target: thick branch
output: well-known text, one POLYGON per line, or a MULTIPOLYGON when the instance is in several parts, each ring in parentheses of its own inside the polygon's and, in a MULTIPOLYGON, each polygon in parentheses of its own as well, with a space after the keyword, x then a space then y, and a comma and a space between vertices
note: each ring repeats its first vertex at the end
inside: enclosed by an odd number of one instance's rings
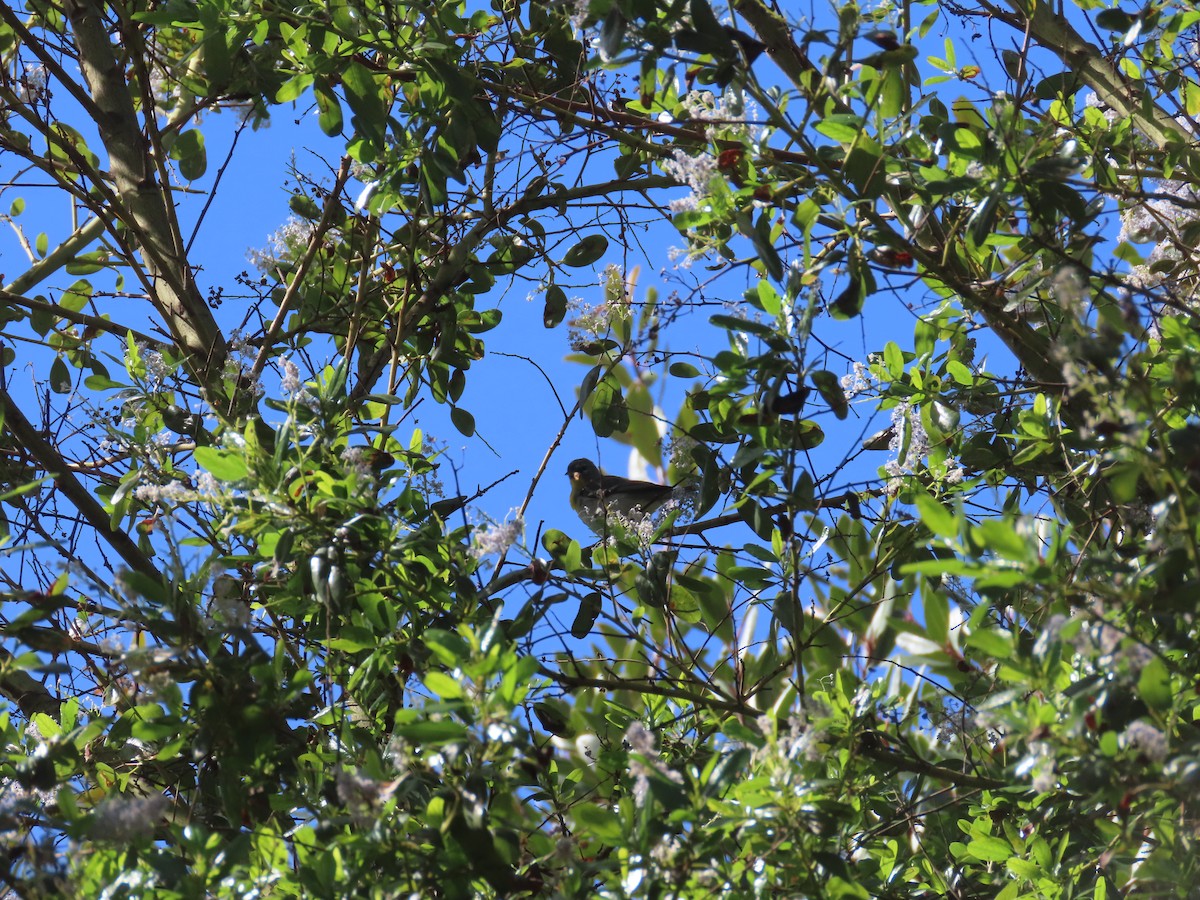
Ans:
POLYGON ((57 720, 60 712, 61 700, 50 693, 45 687, 26 672, 15 668, 10 671, 6 671, 13 663, 13 655, 6 650, 0 649, 0 694, 14 702, 27 719, 38 713, 43 713, 57 720))
POLYGON ((876 744, 869 744, 863 741, 857 751, 877 762, 894 766, 900 771, 913 772, 964 788, 996 790, 1007 787, 1009 783, 946 768, 910 755, 901 753, 876 744))
POLYGON ((80 67, 96 105, 98 130, 109 156, 110 169, 118 195, 133 220, 127 224, 134 229, 153 288, 150 297, 186 357, 186 363, 209 394, 214 408, 223 409, 222 372, 226 355, 226 343, 195 281, 188 263, 169 191, 157 180, 128 86, 115 56, 102 19, 100 6, 90 0, 71 0, 64 5, 79 53, 80 67))
MULTIPOLYGON (((1141 85, 1121 75, 1100 50, 1085 40, 1050 3, 1036 2, 1031 4, 1033 11, 1027 18, 1032 37, 1043 47, 1055 53, 1069 68, 1095 90, 1098 98, 1123 118, 1132 119, 1138 129, 1161 149, 1172 143, 1190 143, 1195 137, 1156 104, 1143 102, 1144 94, 1141 85)), ((1021 9, 1024 5, 1007 0, 1023 20, 1027 15, 1021 9)))
POLYGON ((7 289, 0 289, 0 301, 32 311, 44 312, 57 317, 95 330, 114 334, 123 339, 128 335, 132 335, 135 340, 153 349, 165 349, 168 345, 156 338, 108 319, 80 312, 73 311, 59 305, 35 298, 30 298, 14 293, 7 289))
POLYGON ((0 409, 3 413, 3 427, 31 454, 54 481, 56 487, 75 507, 87 522, 116 552, 129 567, 157 581, 161 581, 162 576, 129 536, 111 525, 110 516, 94 497, 76 478, 65 461, 29 421, 6 390, 0 389, 0 409))
POLYGON ((89 220, 46 256, 32 265, 29 269, 5 286, 5 291, 12 294, 23 294, 77 257, 82 250, 103 233, 107 223, 97 217, 89 220))
POLYGON ((571 675, 541 665, 539 673, 566 688, 591 688, 609 692, 626 691, 672 698, 685 701, 701 709, 713 709, 737 715, 761 715, 761 711, 747 704, 722 700, 712 697, 704 697, 688 691, 673 687, 661 681, 639 680, 611 680, 578 675, 571 675))

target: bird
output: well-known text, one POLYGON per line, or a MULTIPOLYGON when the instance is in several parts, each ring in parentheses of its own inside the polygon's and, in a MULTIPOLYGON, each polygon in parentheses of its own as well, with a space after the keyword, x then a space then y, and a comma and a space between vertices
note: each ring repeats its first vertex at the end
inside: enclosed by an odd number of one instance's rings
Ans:
POLYGON ((611 533, 613 525, 635 526, 670 499, 674 491, 672 486, 636 480, 605 474, 588 458, 578 458, 569 464, 566 472, 571 482, 570 504, 580 518, 592 531, 601 536, 611 533))

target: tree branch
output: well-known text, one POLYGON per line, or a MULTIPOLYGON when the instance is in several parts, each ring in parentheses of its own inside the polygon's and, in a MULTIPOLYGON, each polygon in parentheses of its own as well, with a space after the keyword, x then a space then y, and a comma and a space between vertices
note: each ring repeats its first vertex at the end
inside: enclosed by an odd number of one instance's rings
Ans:
POLYGON ((0 301, 32 311, 44 312, 86 327, 116 335, 123 339, 130 334, 137 341, 155 349, 169 349, 173 345, 131 328, 101 317, 71 310, 56 304, 34 298, 25 297, 6 289, 0 289, 0 301))
POLYGON ((114 528, 111 524, 109 514, 83 485, 76 478, 69 466, 52 446, 36 430, 6 390, 0 387, 0 409, 3 413, 3 426, 38 462, 48 475, 54 479, 55 486, 75 507, 87 522, 117 553, 130 568, 157 581, 163 580, 161 574, 127 534, 114 528))
POLYGON ((114 186, 133 221, 126 223, 134 229, 152 286, 151 298, 185 356, 185 361, 207 392, 214 408, 224 410, 223 370, 227 352, 226 343, 188 265, 170 194, 157 180, 129 89, 103 24, 101 9, 93 0, 69 0, 63 5, 79 52, 80 67, 95 102, 97 127, 108 154, 114 186))
POLYGON ((1132 119, 1136 126, 1161 150, 1172 143, 1191 143, 1196 138, 1156 104, 1143 102, 1144 94, 1142 84, 1125 77, 1110 63, 1099 49, 1085 40, 1062 15, 1053 11, 1053 5, 1045 2, 1022 3, 1018 6, 1013 0, 1006 0, 1021 19, 1028 22, 1031 35, 1043 47, 1058 55, 1068 68, 1095 90, 1098 98, 1123 118, 1132 119), (1025 5, 1032 6, 1032 15, 1024 12, 1025 5))
POLYGON ((104 232, 107 224, 102 218, 94 217, 82 225, 69 237, 42 259, 36 262, 4 288, 5 292, 14 295, 23 294, 77 257, 81 251, 104 232))

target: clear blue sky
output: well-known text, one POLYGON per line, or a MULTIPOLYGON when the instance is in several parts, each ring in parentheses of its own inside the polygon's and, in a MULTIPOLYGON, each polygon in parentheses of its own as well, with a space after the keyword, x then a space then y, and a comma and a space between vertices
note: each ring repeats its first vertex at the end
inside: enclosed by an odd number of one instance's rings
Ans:
MULTIPOLYGON (((565 324, 551 331, 543 328, 541 297, 529 301, 530 284, 523 279, 499 283, 491 295, 479 298, 479 307, 499 306, 505 317, 499 328, 484 337, 490 354, 470 370, 461 405, 474 414, 480 439, 464 439, 450 424, 446 409, 426 400, 411 420, 446 445, 446 459, 459 467, 462 491, 468 494, 515 468, 521 471, 478 501, 479 510, 498 520, 523 501, 529 482, 561 425, 560 409, 544 376, 523 359, 501 356, 500 352, 532 357, 541 366, 568 408, 586 368, 563 360, 569 352, 565 324)), ((299 169, 330 184, 329 165, 337 165, 341 141, 323 136, 306 105, 276 109, 268 129, 244 132, 209 209, 191 257, 203 267, 198 276, 202 289, 224 288, 227 299, 217 316, 231 328, 245 315, 234 277, 251 267, 246 250, 265 247, 269 235, 289 217, 285 173, 293 159, 299 169)), ((527 518, 531 539, 540 522, 583 538, 586 534, 567 506, 566 464, 578 455, 597 459, 606 469, 625 475, 629 450, 615 441, 598 441, 587 420, 575 419, 538 489, 527 518)), ((862 360, 890 339, 909 347, 914 316, 901 296, 884 291, 869 299, 863 317, 846 322, 820 321, 817 332, 826 343, 851 359, 862 360)), ((671 293, 669 251, 684 241, 666 222, 636 237, 650 259, 629 258, 629 265, 640 265, 637 296, 654 286, 662 298, 671 293)), ((839 426, 829 414, 819 418, 829 437, 813 455, 815 475, 828 471, 857 446, 860 435, 886 425, 886 414, 870 426, 857 418, 871 414, 873 403, 855 404, 850 420, 839 426)), ((8 190, 0 202, 24 196, 28 207, 19 221, 31 234, 47 230, 52 248, 68 231, 62 199, 39 189, 8 190)), ((708 309, 686 317, 664 330, 660 344, 667 349, 713 352, 724 345, 724 333, 707 325, 708 309)), ((206 115, 200 126, 207 139, 208 173, 191 188, 207 192, 225 160, 237 122, 235 114, 206 115)), ((567 292, 593 304, 600 301, 599 274, 606 263, 622 261, 615 242, 591 272, 576 270, 588 287, 567 292)), ((706 297, 737 302, 746 285, 744 270, 709 283, 706 297)), ((25 266, 10 231, 0 238, 0 269, 11 277, 25 266)), ((865 456, 842 480, 870 478, 887 452, 865 456)), ((179 195, 183 222, 193 222, 207 198, 195 193, 179 195)), ((672 379, 662 404, 668 416, 673 416, 689 384, 672 379)), ((965 84, 952 80, 946 90, 977 96, 985 92, 981 83, 965 84)), ((46 376, 41 362, 30 376, 16 373, 15 390, 46 376)), ((0 180, 13 177, 13 160, 0 160, 0 180)), ((112 317, 126 322, 130 307, 116 303, 112 317)), ((825 364, 840 376, 848 365, 833 357, 825 364)), ((70 283, 61 274, 39 289, 70 283)), ((909 302, 926 303, 919 287, 909 302)), ((700 277, 709 278, 702 261, 695 263, 700 277)), ((936 28, 926 43, 941 44, 936 28)), ((43 351, 38 357, 48 367, 51 355, 43 351)), ((453 490, 449 471, 444 472, 448 492, 453 490)), ((352 200, 360 185, 350 184, 352 200)), ((79 126, 91 138, 88 122, 79 126)))

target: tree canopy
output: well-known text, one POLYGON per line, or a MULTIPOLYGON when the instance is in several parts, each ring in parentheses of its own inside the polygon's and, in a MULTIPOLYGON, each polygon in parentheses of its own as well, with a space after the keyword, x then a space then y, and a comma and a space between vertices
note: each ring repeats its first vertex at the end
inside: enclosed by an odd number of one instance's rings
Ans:
POLYGON ((377 896, 484 897, 1189 897, 1200 877, 1200 653, 1200 327, 1200 13, 1181 0, 1113 7, 1097 0, 941 0, 802 8, 753 0, 592 0, 583 3, 198 0, 32 0, 0 7, 0 143, 6 229, 0 296, 0 808, 7 850, 0 881, 19 897, 377 896), (678 490, 655 516, 587 531, 576 521, 525 522, 537 497, 564 492, 560 443, 584 430, 678 490), (291 216, 243 274, 214 282, 205 242, 225 226, 210 209, 245 159, 267 190, 290 190, 291 216), (557 423, 532 459, 495 461, 469 401, 514 351, 558 393, 508 397, 514 418, 557 423), (289 166, 265 155, 272 118, 309 121, 309 153, 289 166), (414 421, 436 406, 466 443, 454 460, 414 421), (495 476, 519 468, 523 503, 511 517, 491 505, 495 476))

